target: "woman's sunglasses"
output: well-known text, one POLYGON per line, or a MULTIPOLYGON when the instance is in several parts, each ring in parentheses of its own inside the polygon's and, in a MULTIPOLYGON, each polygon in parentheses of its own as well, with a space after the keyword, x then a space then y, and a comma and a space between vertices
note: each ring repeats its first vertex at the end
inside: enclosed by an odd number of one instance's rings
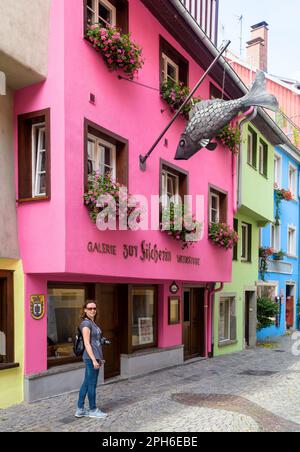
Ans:
POLYGON ((85 308, 89 311, 97 311, 97 308, 85 308))

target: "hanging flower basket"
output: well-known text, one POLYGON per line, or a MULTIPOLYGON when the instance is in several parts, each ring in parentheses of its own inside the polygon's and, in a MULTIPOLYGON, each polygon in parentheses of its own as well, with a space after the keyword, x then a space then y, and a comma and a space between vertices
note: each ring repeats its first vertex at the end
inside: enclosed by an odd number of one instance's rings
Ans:
MULTIPOLYGON (((169 108, 172 113, 176 113, 185 101, 187 97, 188 97, 190 93, 190 89, 182 83, 177 83, 171 80, 166 80, 168 81, 163 82, 161 86, 161 98, 168 104, 169 108)), ((192 99, 194 100, 190 100, 184 108, 181 113, 188 121, 189 118, 189 113, 193 106, 193 104, 200 102, 202 99, 196 97, 192 99)))
POLYGON ((227 250, 233 248, 238 242, 238 235, 228 224, 222 223, 211 223, 209 227, 209 239, 216 245, 227 250))
POLYGON ((200 239, 201 231, 201 224, 197 221, 196 221, 194 216, 188 215, 185 210, 184 206, 171 203, 169 208, 165 208, 162 213, 161 231, 165 232, 175 240, 182 243, 182 248, 185 249, 193 245, 196 241, 200 239), (192 233, 194 240, 188 240, 188 238, 192 233))
POLYGON ((122 34, 119 29, 112 27, 103 27, 99 25, 90 25, 87 30, 87 36, 89 40, 93 45, 102 55, 110 70, 112 71, 121 69, 132 78, 133 78, 144 65, 144 60, 142 56, 142 49, 135 43, 131 39, 130 34, 122 34))
POLYGON ((275 198, 276 212, 275 217, 276 221, 276 225, 279 225, 280 218, 281 212, 281 205, 282 201, 291 201, 293 200, 293 196, 291 192, 291 191, 283 189, 278 189, 277 185, 275 183, 275 198))
POLYGON ((262 247, 259 249, 260 265, 260 270, 261 276, 263 281, 265 281, 265 275, 268 270, 268 258, 274 254, 274 252, 273 248, 269 247, 262 247))
POLYGON ((118 218, 125 215, 127 219, 135 209, 127 207, 128 198, 130 199, 130 195, 127 196, 127 192, 126 187, 113 180, 110 174, 101 175, 97 172, 90 174, 88 180, 88 188, 83 197, 91 219, 94 224, 96 224, 98 215, 105 209, 109 208, 111 214, 118 218), (102 207, 98 207, 98 201, 101 196, 105 196, 110 195, 114 201, 111 206, 108 202, 102 207), (121 202, 126 208, 121 211, 120 206, 121 202), (125 191, 121 190, 122 188, 126 190, 126 195, 125 191))
POLYGON ((216 139, 229 148, 233 154, 238 154, 241 141, 241 135, 240 131, 238 127, 234 127, 230 125, 225 126, 222 130, 217 133, 216 139))

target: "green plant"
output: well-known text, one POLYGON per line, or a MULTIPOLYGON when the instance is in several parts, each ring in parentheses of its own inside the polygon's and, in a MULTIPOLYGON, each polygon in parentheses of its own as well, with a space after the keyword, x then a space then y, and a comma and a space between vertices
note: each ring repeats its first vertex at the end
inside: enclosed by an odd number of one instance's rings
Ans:
POLYGON ((129 34, 122 34, 120 30, 114 27, 104 27, 100 24, 89 25, 86 33, 89 40, 93 45, 93 47, 97 48, 103 57, 110 70, 116 70, 121 69, 132 78, 133 78, 144 65, 144 60, 142 56, 142 49, 135 43, 131 39, 129 34))
POLYGON ((214 243, 214 244, 227 250, 233 248, 238 241, 238 234, 228 225, 224 223, 211 223, 209 227, 209 237, 214 243))
POLYGON ((178 204, 170 203, 169 207, 163 209, 162 215, 161 230, 164 231, 175 240, 180 241, 183 243, 182 247, 183 249, 187 248, 195 243, 195 241, 199 240, 202 228, 200 223, 196 220, 194 216, 189 215, 185 208, 182 204, 178 204), (193 234, 195 240, 188 240, 189 235, 193 234))
POLYGON ((269 327, 274 325, 274 319, 279 313, 279 308, 278 304, 274 301, 270 299, 266 298, 258 298, 257 301, 257 327, 258 331, 262 331, 261 330, 269 327))
POLYGON ((293 129, 293 133, 294 143, 297 148, 299 145, 299 128, 298 130, 295 126, 293 129))
POLYGON ((268 270, 268 259, 274 252, 274 250, 272 248, 268 247, 262 247, 259 249, 260 265, 259 270, 261 274, 261 278, 264 282, 265 280, 265 275, 268 270))
POLYGON ((282 260, 286 255, 286 253, 281 250, 273 253, 273 258, 276 260, 282 260))
MULTIPOLYGON (((181 107, 190 93, 190 89, 182 83, 177 83, 169 79, 163 82, 161 86, 161 97, 168 105, 171 112, 174 113, 181 107)), ((188 102, 183 109, 181 113, 187 120, 189 117, 189 113, 193 107, 194 104, 202 100, 199 98, 195 97, 188 102)))
POLYGON ((276 225, 279 225, 280 218, 281 212, 281 204, 283 200, 285 201, 289 201, 293 200, 293 196, 291 192, 291 191, 283 189, 278 189, 277 185, 276 187, 275 185, 275 198, 276 212, 275 217, 276 221, 276 225))
POLYGON ((127 199, 128 200, 126 187, 113 180, 110 174, 100 175, 99 172, 92 172, 88 178, 88 188, 83 197, 91 219, 96 224, 98 215, 102 212, 103 209, 108 208, 113 216, 119 217, 124 215, 128 218, 130 214, 134 211, 134 208, 127 208, 127 199), (109 195, 113 199, 114 203, 110 204, 107 202, 104 207, 99 207, 98 204, 99 197, 109 195), (126 208, 121 213, 120 206, 121 202, 126 208), (121 190, 122 188, 126 190, 121 190))
POLYGON ((219 131, 216 137, 223 145, 228 147, 230 149, 232 153, 237 153, 239 152, 239 148, 241 141, 241 135, 240 131, 238 127, 234 127, 230 125, 226 125, 221 131, 219 131))

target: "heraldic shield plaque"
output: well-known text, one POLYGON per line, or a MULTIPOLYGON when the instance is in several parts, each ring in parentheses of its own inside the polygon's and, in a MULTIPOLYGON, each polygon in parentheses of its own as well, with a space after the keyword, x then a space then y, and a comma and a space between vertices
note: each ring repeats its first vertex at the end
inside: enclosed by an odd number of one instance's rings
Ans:
POLYGON ((40 320, 44 317, 45 313, 45 295, 32 295, 30 298, 30 307, 31 315, 34 320, 40 320))

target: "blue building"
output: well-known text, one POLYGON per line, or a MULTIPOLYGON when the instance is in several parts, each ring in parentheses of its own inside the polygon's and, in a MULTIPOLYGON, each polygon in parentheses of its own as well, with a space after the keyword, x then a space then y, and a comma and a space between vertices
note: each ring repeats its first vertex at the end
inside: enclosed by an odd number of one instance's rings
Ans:
POLYGON ((293 197, 291 201, 282 200, 279 207, 276 206, 276 190, 274 191, 275 201, 274 222, 261 230, 261 247, 272 247, 278 253, 268 259, 268 269, 264 277, 265 281, 262 281, 262 276, 260 273, 260 282, 257 287, 258 297, 264 296, 275 299, 278 303, 280 308, 280 313, 277 318, 274 326, 265 329, 258 332, 258 340, 264 340, 271 337, 284 335, 288 328, 299 328, 299 308, 298 304, 299 294, 299 253, 300 249, 299 236, 299 217, 300 213, 299 204, 299 184, 300 154, 295 152, 295 150, 286 146, 275 147, 274 178, 275 184, 274 186, 291 192, 293 197), (284 252, 284 256, 279 252, 284 252))

